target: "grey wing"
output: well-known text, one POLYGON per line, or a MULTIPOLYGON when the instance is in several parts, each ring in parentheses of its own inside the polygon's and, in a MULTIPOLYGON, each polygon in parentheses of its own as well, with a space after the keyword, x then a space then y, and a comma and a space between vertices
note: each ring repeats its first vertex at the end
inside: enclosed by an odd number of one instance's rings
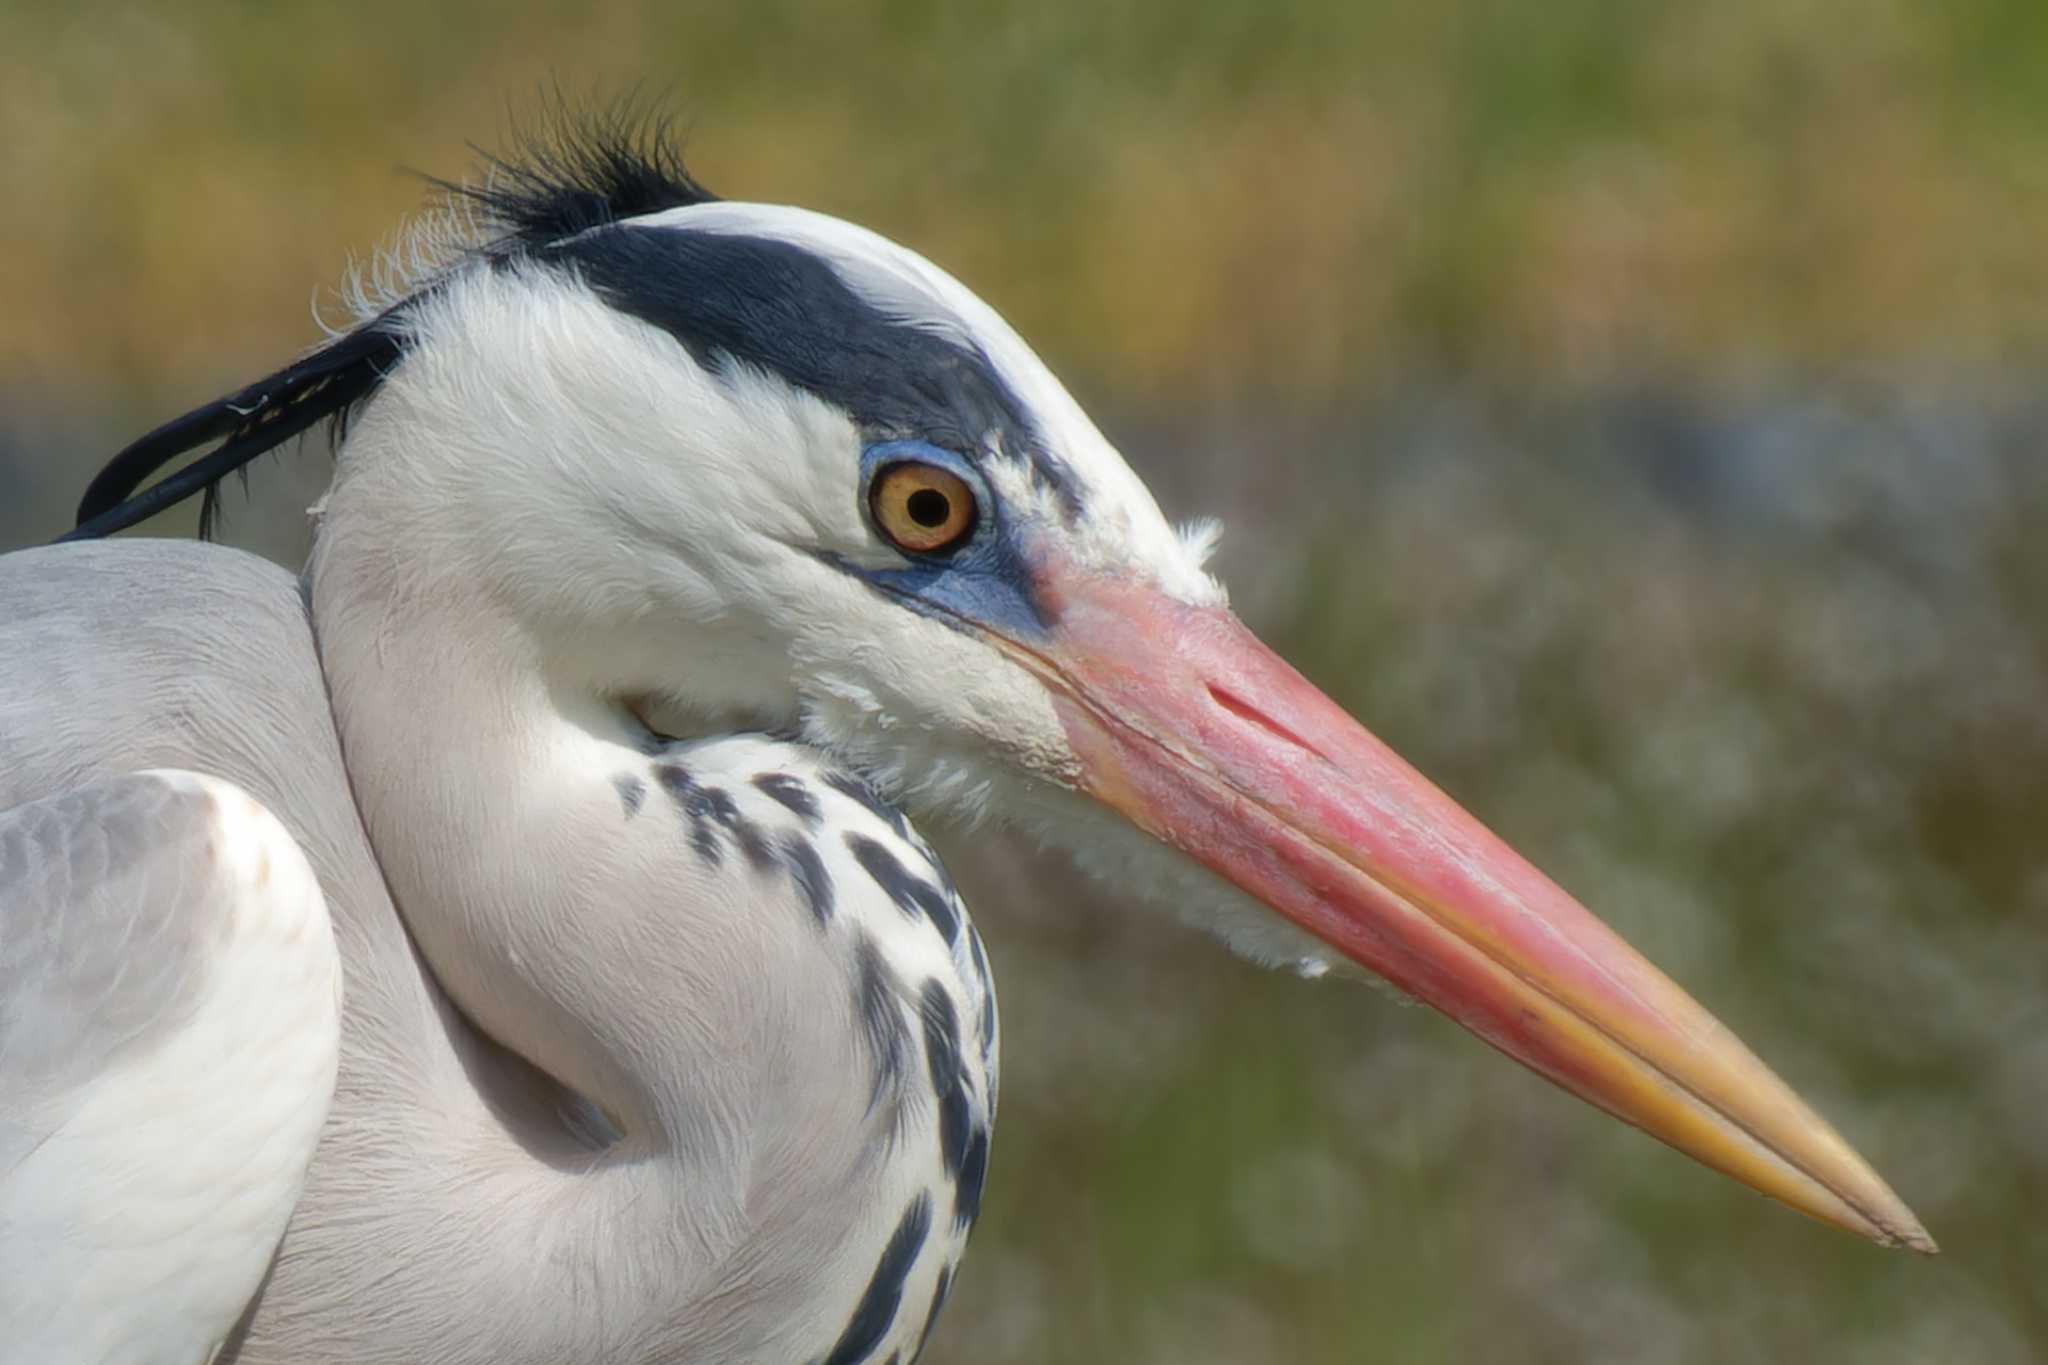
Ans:
POLYGON ((212 886, 213 798, 199 785, 138 773, 0 812, 0 1173, 10 1169, 59 1117, 52 1111, 62 1098, 130 1052, 189 1017, 205 986, 210 945, 219 938, 227 906, 212 886))
POLYGON ((192 1359, 203 1359, 239 1313, 283 1231, 332 1093, 339 1024, 339 966, 318 883, 295 842, 270 813, 229 782, 168 770, 125 775, 0 812, 0 1341, 35 1341, 44 1358, 117 1359, 136 1341, 188 1342, 192 1359))

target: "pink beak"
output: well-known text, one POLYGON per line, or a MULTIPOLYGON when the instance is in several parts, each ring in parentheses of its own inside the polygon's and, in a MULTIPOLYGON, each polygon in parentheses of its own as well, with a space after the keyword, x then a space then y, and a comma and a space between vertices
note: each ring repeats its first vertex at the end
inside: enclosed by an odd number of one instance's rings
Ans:
POLYGON ((1792 1208, 1882 1243, 1932 1253, 1936 1246, 1913 1214, 1842 1138, 1713 1017, 1596 918, 1342 711, 1223 609, 1188 606, 1144 585, 1041 566, 1040 595, 1055 617, 1049 648, 1001 642, 1046 682, 1083 769, 1081 786, 1145 831, 1199 861, 1308 932, 1572 1093, 1792 1208))

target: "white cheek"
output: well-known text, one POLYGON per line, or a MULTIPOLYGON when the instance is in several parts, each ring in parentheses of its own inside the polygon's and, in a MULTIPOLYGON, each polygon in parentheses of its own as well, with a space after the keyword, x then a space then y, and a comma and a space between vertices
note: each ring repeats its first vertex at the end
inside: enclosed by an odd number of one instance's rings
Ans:
POLYGON ((803 726, 806 739, 846 757, 892 796, 920 810, 977 820, 998 785, 1072 781, 1076 760, 1043 686, 980 640, 889 603, 875 602, 862 612, 849 612, 807 634, 794 660, 803 690, 803 726))

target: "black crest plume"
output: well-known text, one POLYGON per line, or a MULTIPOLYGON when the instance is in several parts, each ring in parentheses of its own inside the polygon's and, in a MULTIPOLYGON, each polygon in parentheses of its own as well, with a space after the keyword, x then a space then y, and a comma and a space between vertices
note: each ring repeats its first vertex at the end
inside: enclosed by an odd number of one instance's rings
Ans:
POLYGON ((577 113, 556 108, 544 114, 542 125, 514 134, 520 153, 514 158, 487 157, 482 184, 432 181, 444 194, 477 207, 494 235, 483 250, 499 258, 546 247, 571 236, 624 219, 717 200, 685 167, 680 143, 668 118, 630 98, 601 111, 577 113))
POLYGON ((99 538, 131 526, 196 494, 203 494, 200 535, 211 536, 219 484, 226 476, 326 419, 343 423, 401 361, 410 342, 409 311, 455 273, 480 261, 505 263, 582 232, 639 215, 715 200, 687 171, 669 120, 627 101, 594 113, 574 113, 556 106, 535 131, 515 132, 516 156, 486 158, 482 184, 431 183, 448 198, 475 206, 485 231, 483 241, 410 297, 267 377, 166 423, 123 448, 94 476, 78 506, 75 526, 58 541, 99 538), (196 452, 196 458, 144 488, 154 474, 196 452))

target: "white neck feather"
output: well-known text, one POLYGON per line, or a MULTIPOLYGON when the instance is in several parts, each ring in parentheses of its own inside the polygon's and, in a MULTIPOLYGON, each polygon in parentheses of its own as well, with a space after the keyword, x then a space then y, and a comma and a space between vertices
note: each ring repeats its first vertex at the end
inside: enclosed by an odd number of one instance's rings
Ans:
MULTIPOLYGON (((667 818, 627 819, 617 778, 650 770, 644 736, 616 700, 550 671, 550 649, 438 554, 440 541, 382 452, 377 460, 343 458, 309 574, 314 621, 356 799, 394 901, 443 991, 484 1035, 605 1115, 622 1136, 609 1145, 583 1138, 540 1086, 467 1104, 475 1073, 421 1077, 420 1114, 407 1116, 410 1161, 446 1164, 439 1177, 480 1191, 463 1202, 476 1227, 451 1235, 445 1207, 417 1212, 439 1226, 416 1245, 441 1245, 485 1293, 467 1299, 480 1321, 436 1339, 474 1341, 478 1360, 598 1358, 594 1345, 636 1323, 696 1360, 811 1352, 836 1329, 771 1311, 844 1233, 846 1191, 861 1188, 877 1149, 830 1140, 869 1123, 866 1090, 842 1083, 863 1064, 843 968, 798 915, 748 913, 667 818), (504 1289, 529 1282, 548 1320, 525 1322, 504 1289), (723 1294, 722 1314, 690 1313, 687 1304, 723 1294), (539 1283, 548 1275, 573 1277, 575 1291, 539 1283), (720 1341, 691 1338, 713 1323, 720 1341)), ((435 1313, 461 1312, 466 1297, 437 1286, 435 1313)))

